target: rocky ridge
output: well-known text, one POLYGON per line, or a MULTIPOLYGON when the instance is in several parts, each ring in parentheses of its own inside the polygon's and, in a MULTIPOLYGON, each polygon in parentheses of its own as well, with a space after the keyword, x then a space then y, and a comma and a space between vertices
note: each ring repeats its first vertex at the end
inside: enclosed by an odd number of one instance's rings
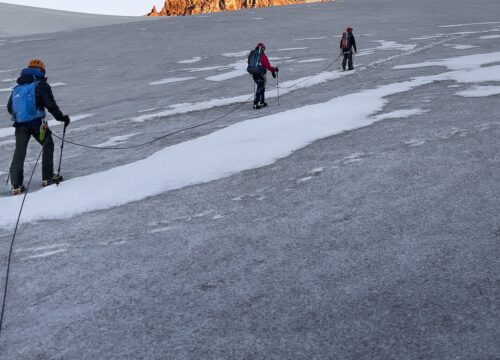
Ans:
POLYGON ((158 11, 155 5, 147 16, 157 17, 160 16, 179 16, 210 13, 216 12, 240 10, 249 8, 277 6, 310 3, 327 1, 329 0, 167 0, 160 11, 158 11))

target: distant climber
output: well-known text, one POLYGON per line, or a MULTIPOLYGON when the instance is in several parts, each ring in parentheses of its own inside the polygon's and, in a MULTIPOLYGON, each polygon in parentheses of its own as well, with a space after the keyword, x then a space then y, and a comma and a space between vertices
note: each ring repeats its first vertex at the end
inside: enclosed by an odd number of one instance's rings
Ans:
POLYGON ((357 48, 355 38, 353 34, 353 29, 349 26, 344 33, 343 31, 341 42, 340 40, 340 49, 343 56, 342 66, 343 70, 346 70, 346 65, 348 65, 348 70, 354 70, 353 63, 353 49, 356 54, 357 48))
POLYGON ((279 70, 278 67, 273 67, 265 53, 266 46, 262 43, 258 43, 255 49, 251 51, 248 57, 248 64, 247 71, 251 74, 256 85, 256 91, 253 106, 254 109, 260 109, 267 106, 265 99, 266 71, 271 71, 273 78, 276 78, 276 74, 279 70))
POLYGON ((62 176, 54 174, 53 157, 54 145, 50 130, 45 120, 45 107, 53 115, 56 120, 63 122, 66 128, 71 121, 68 115, 63 115, 54 99, 51 87, 47 82, 45 65, 42 60, 35 59, 30 61, 27 68, 23 69, 17 81, 17 85, 13 90, 7 105, 7 110, 11 115, 15 129, 15 136, 16 146, 10 170, 12 189, 12 194, 17 195, 26 191, 24 184, 24 165, 28 144, 32 135, 43 147, 42 168, 42 185, 46 186, 62 181, 62 176))

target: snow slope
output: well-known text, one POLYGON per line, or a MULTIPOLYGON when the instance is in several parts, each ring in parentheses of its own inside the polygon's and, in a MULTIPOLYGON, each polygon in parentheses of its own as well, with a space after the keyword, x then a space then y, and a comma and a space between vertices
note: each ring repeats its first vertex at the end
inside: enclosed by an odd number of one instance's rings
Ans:
POLYGON ((0 3, 0 38, 20 36, 46 34, 56 32, 92 27, 109 25, 137 21, 139 19, 132 17, 127 17, 109 16, 85 14, 54 10, 0 3))

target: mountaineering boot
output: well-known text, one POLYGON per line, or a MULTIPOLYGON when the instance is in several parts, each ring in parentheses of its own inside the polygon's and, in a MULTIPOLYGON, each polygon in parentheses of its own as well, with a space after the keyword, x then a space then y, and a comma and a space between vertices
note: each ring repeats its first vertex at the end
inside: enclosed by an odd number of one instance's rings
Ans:
POLYGON ((263 108, 268 106, 267 102, 262 102, 261 104, 260 102, 260 107, 263 108))
POLYGON ((255 110, 261 109, 261 106, 258 104, 254 104, 253 107, 253 109, 257 109, 255 110))
POLYGON ((19 195, 27 191, 24 185, 19 185, 21 186, 13 186, 11 192, 12 190, 12 195, 19 195))
POLYGON ((51 179, 47 180, 43 180, 42 182, 42 186, 44 187, 49 186, 53 184, 58 184, 63 181, 63 177, 61 175, 57 175, 53 174, 51 179))

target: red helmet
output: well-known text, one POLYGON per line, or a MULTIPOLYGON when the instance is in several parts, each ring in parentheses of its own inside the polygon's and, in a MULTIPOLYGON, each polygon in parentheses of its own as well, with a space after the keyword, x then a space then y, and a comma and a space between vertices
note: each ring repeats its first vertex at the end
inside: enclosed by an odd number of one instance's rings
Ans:
POLYGON ((257 44, 257 47, 263 48, 261 49, 264 50, 266 49, 265 44, 260 42, 260 43, 257 44))
POLYGON ((349 33, 352 33, 353 29, 352 27, 349 27, 345 30, 349 33))

